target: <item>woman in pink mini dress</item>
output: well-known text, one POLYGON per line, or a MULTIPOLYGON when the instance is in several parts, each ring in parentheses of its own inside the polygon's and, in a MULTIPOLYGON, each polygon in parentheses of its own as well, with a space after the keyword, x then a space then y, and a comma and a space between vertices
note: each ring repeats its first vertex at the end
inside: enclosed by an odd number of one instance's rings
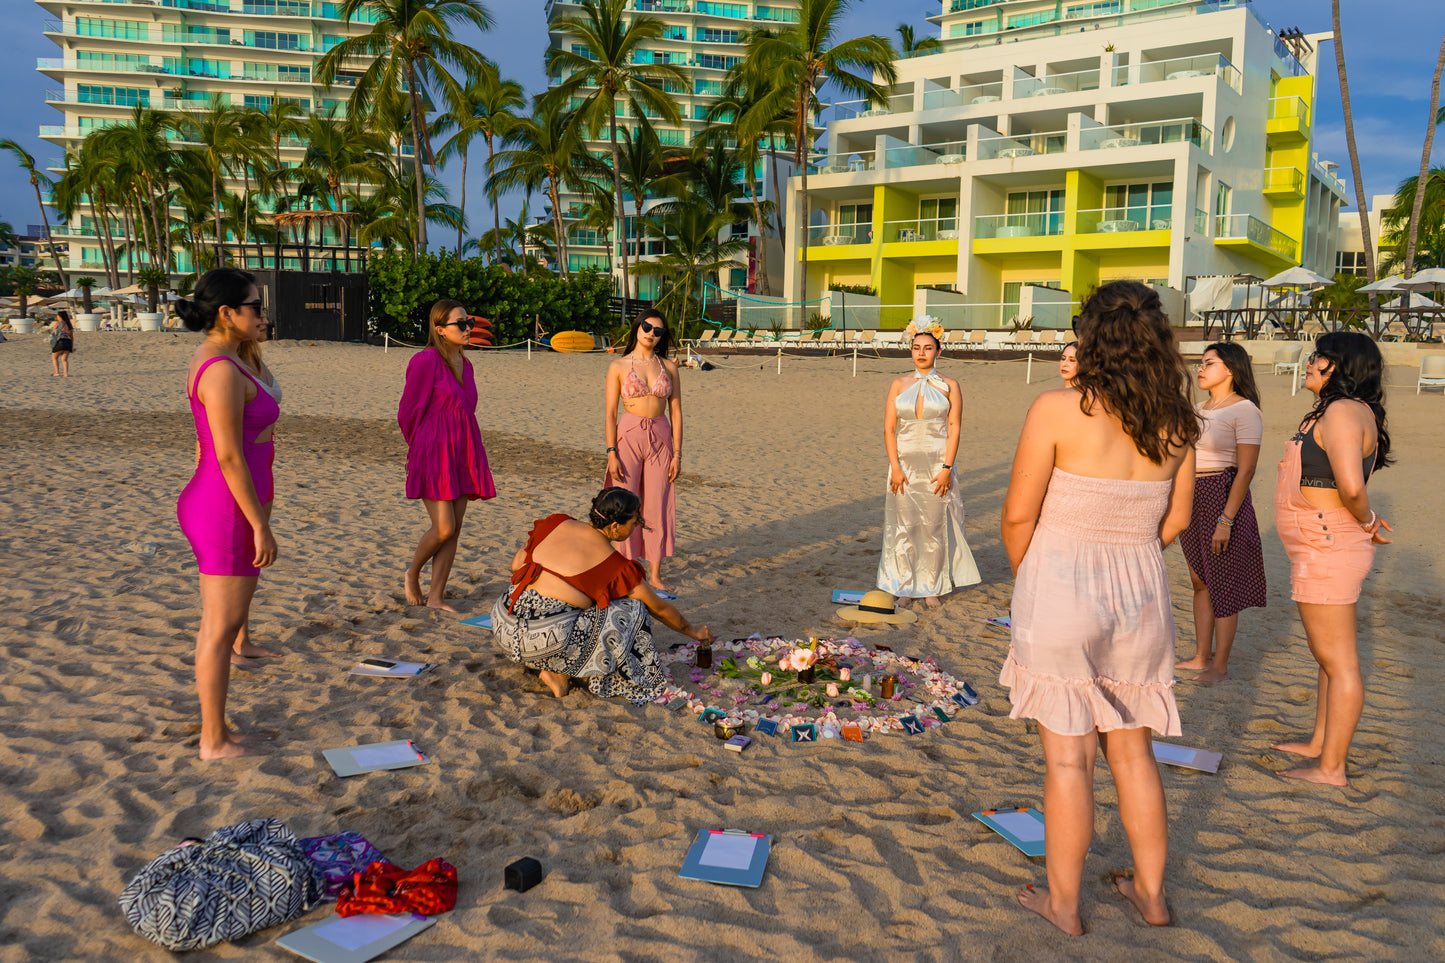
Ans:
POLYGON ((660 312, 650 309, 632 325, 622 356, 609 364, 605 385, 605 433, 607 449, 606 485, 622 487, 638 495, 642 501, 642 522, 618 548, 625 558, 648 561, 649 583, 655 590, 667 591, 660 574, 660 560, 674 555, 675 509, 674 484, 681 467, 683 432, 679 367, 669 358, 674 340, 660 312))
POLYGON ((398 422, 409 447, 405 497, 423 500, 431 522, 405 572, 404 587, 407 603, 456 612, 445 600, 445 588, 457 550, 459 534, 469 500, 494 498, 496 492, 475 414, 479 398, 471 365, 462 352, 469 341, 471 322, 461 302, 447 299, 437 301, 430 310, 428 347, 415 355, 408 364, 404 390, 399 405, 398 422), (429 591, 424 594, 420 584, 421 571, 428 561, 432 564, 429 591))
POLYGON ((1044 807, 1047 890, 1029 885, 1018 893, 1020 903, 1071 935, 1083 933, 1077 904, 1094 825, 1093 767, 1101 745, 1117 788, 1120 815, 1135 861, 1134 877, 1117 879, 1117 887, 1152 925, 1170 922, 1163 895, 1168 816, 1149 731, 1179 736, 1180 724, 1173 692, 1174 624, 1162 550, 1190 523, 1195 451, 1200 426, 1188 396, 1188 375, 1157 293, 1138 282, 1118 281, 1101 286, 1086 302, 1077 321, 1078 369, 1071 386, 1044 392, 1032 403, 1020 438, 1003 510, 1002 539, 1016 576, 1011 615, 1011 646, 999 680, 1010 688, 1011 717, 1037 720, 1045 761, 1044 807))

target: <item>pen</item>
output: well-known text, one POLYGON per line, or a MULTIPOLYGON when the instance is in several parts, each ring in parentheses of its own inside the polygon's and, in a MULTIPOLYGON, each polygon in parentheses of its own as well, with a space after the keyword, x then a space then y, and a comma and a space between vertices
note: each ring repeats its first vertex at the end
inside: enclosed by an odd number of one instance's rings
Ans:
POLYGON ((407 740, 406 744, 411 750, 417 754, 418 760, 425 762, 427 759, 426 755, 420 750, 415 745, 411 740, 407 740))

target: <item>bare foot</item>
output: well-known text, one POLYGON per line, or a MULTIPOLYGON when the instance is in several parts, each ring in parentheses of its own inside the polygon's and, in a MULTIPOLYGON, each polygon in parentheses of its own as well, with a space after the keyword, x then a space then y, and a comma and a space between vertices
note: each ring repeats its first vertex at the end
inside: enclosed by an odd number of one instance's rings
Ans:
POLYGON ((429 599, 425 605, 429 608, 436 609, 453 613, 459 614, 457 609, 442 600, 433 601, 429 599))
POLYGON ((1193 677, 1193 681, 1205 685, 1210 685, 1228 679, 1227 671, 1220 670, 1209 669, 1193 677))
POLYGON ((548 687, 556 698, 563 698, 567 693, 570 686, 570 677, 560 673, 543 670, 538 673, 540 678, 548 687))
POLYGON ((240 655, 233 652, 230 657, 230 663, 233 668, 248 669, 252 669, 256 668, 261 664, 251 659, 240 655))
POLYGON ((941 607, 942 603, 938 597, 934 596, 927 596, 924 601, 927 608, 933 609, 941 607))
POLYGON ((1028 885, 1018 891, 1016 900, 1025 908, 1039 915, 1068 935, 1081 936, 1084 931, 1076 909, 1069 913, 1052 906, 1047 889, 1028 885))
POLYGON ((419 606, 426 603, 426 597, 422 591, 419 580, 419 573, 414 573, 409 566, 404 575, 404 588, 407 604, 413 606, 419 606))
POLYGON ((1117 890, 1132 903, 1147 923, 1154 926, 1170 926, 1171 920, 1162 889, 1158 896, 1151 899, 1138 892, 1133 877, 1121 874, 1114 879, 1117 890))
POLYGON ((670 592, 670 590, 667 585, 660 580, 660 578, 649 579, 648 583, 654 590, 670 592))
POLYGON ((1344 773, 1329 773, 1318 767, 1306 768, 1276 772, 1277 776, 1305 781, 1318 784, 1344 788, 1348 787, 1348 782, 1344 773))
POLYGON ((897 597, 895 600, 895 608, 900 609, 908 608, 912 604, 913 600, 911 597, 897 597))
POLYGON ((1288 742, 1270 745, 1271 749, 1313 759, 1319 757, 1322 751, 1322 746, 1318 747, 1306 742, 1288 742))
POLYGON ((1198 655, 1188 660, 1177 662, 1175 666, 1176 670, 1191 670, 1200 671, 1209 668, 1209 661, 1207 657, 1198 655))
POLYGON ((205 761, 261 755, 265 754, 263 750, 250 747, 232 737, 223 741, 214 747, 208 748, 204 745, 201 746, 199 754, 201 760, 205 761))
POLYGON ((235 664, 235 657, 239 656, 247 659, 270 658, 277 658, 282 657, 284 653, 273 651, 247 642, 238 649, 233 647, 233 664, 235 664))

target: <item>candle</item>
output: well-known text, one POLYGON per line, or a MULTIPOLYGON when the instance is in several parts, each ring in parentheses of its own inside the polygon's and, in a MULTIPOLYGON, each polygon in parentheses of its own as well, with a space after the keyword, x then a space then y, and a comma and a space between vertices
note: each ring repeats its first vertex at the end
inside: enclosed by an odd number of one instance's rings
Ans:
POLYGON ((836 683, 827 683, 826 691, 829 698, 837 698, 839 694, 839 690, 836 683))
POLYGON ((892 675, 884 675, 881 680, 881 694, 884 699, 891 699, 894 694, 896 682, 896 677, 892 675))
POLYGON ((862 688, 866 691, 871 691, 873 679, 871 673, 863 675, 862 688))
POLYGON ((763 672, 760 677, 760 681, 762 685, 766 686, 770 684, 772 680, 772 674, 769 672, 763 672))
POLYGON ((851 670, 847 666, 839 669, 839 676, 840 680, 846 682, 851 680, 851 670))

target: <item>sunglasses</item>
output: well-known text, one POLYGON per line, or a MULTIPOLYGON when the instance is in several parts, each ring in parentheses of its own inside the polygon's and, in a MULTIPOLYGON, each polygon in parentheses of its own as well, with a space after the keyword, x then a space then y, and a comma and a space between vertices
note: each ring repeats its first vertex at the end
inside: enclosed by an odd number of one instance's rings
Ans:
POLYGON ((469 317, 458 321, 448 322, 438 327, 447 327, 454 326, 460 329, 469 330, 474 326, 472 321, 469 317))
POLYGON ((665 324, 657 325, 652 324, 645 320, 639 321, 639 330, 646 333, 664 333, 666 330, 665 324))
POLYGON ((259 298, 248 301, 242 302, 233 307, 237 310, 248 307, 253 309, 259 314, 264 313, 263 300, 259 298))

